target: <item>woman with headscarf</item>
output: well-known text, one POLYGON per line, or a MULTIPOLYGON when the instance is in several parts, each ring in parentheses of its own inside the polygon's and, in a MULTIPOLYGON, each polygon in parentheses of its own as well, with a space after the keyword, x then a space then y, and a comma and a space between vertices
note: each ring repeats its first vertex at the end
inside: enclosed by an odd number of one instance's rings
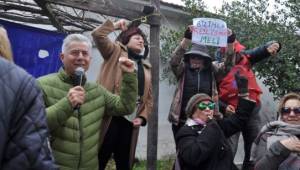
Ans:
POLYGON ((255 162, 255 170, 299 170, 300 166, 300 95, 295 93, 287 93, 281 100, 279 104, 278 111, 279 117, 277 121, 274 121, 267 124, 262 128, 260 133, 254 142, 251 155, 251 159, 255 162))

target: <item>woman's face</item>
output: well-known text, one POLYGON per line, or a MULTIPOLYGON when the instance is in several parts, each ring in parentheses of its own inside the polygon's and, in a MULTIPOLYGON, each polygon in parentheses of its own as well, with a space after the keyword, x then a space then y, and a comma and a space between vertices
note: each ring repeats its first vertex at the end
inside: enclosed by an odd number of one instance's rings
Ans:
POLYGON ((135 52, 135 53, 139 54, 143 51, 144 47, 144 40, 142 36, 138 34, 134 34, 136 35, 131 36, 127 45, 128 49, 129 48, 135 52))
POLYGON ((208 101, 201 101, 201 102, 197 104, 197 108, 193 115, 192 116, 193 119, 200 119, 205 122, 206 122, 211 119, 213 118, 214 109, 215 105, 213 102, 206 100, 208 101))
POLYGON ((283 108, 281 110, 281 120, 287 123, 292 124, 300 125, 300 100, 296 99, 290 99, 286 101, 283 108))

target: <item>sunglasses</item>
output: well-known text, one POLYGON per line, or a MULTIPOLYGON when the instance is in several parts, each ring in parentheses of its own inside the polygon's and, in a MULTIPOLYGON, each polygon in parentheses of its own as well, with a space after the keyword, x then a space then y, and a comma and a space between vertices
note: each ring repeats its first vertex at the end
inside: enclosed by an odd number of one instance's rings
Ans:
POLYGON ((289 107, 285 107, 281 108, 281 113, 284 114, 290 114, 292 110, 296 115, 300 115, 300 107, 291 108, 289 107))
POLYGON ((206 110, 204 109, 209 108, 209 110, 213 110, 215 107, 215 103, 211 102, 207 104, 205 103, 199 103, 198 105, 198 109, 202 110, 206 110))

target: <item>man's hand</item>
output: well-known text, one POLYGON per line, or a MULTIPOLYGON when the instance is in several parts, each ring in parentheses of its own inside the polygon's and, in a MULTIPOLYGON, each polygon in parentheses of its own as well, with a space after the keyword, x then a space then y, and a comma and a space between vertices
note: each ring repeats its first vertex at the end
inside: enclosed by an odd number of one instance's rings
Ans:
POLYGON ((83 87, 79 86, 74 86, 76 87, 71 88, 68 93, 67 96, 67 97, 73 108, 74 108, 79 105, 82 105, 84 103, 85 99, 85 91, 83 87))
POLYGON ((234 43, 236 39, 236 35, 235 34, 232 30, 228 28, 227 31, 227 43, 230 43, 228 44, 233 43, 234 43))
POLYGON ((278 51, 279 53, 280 48, 280 44, 276 42, 275 42, 271 44, 267 47, 267 50, 271 56, 273 56, 277 55, 278 51))
POLYGON ((293 152, 297 152, 300 153, 300 140, 296 137, 289 137, 291 138, 284 139, 279 142, 283 145, 289 150, 293 152))
POLYGON ((122 19, 118 20, 118 21, 114 23, 114 27, 116 30, 119 29, 122 31, 124 31, 128 29, 127 27, 128 23, 125 19, 122 19))
POLYGON ((132 122, 134 127, 138 127, 141 126, 141 125, 143 121, 141 118, 138 117, 134 119, 133 120, 132 122))
POLYGON ((135 68, 134 67, 134 61, 131 60, 125 57, 120 57, 119 59, 119 63, 122 71, 125 72, 129 73, 133 73, 135 68))

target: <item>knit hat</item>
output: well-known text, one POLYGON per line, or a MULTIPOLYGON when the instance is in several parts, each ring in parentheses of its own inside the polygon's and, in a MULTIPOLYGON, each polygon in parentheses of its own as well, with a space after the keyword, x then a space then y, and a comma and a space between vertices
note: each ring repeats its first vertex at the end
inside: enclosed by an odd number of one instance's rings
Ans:
POLYGON ((204 93, 198 93, 191 97, 187 104, 185 111, 185 112, 187 116, 187 117, 191 117, 193 114, 195 110, 194 109, 196 104, 200 103, 202 101, 209 101, 213 102, 212 98, 206 94, 204 93))
POLYGON ((212 59, 208 52, 208 48, 204 45, 200 45, 195 43, 193 43, 191 49, 187 52, 184 54, 185 59, 186 59, 190 56, 192 55, 195 56, 204 57, 202 58, 207 59, 212 60, 212 59))
POLYGON ((131 37, 132 36, 138 34, 142 36, 144 40, 144 42, 148 42, 146 40, 146 36, 142 31, 142 30, 137 27, 130 27, 126 30, 121 32, 117 38, 117 41, 120 41, 122 44, 127 45, 131 37))

